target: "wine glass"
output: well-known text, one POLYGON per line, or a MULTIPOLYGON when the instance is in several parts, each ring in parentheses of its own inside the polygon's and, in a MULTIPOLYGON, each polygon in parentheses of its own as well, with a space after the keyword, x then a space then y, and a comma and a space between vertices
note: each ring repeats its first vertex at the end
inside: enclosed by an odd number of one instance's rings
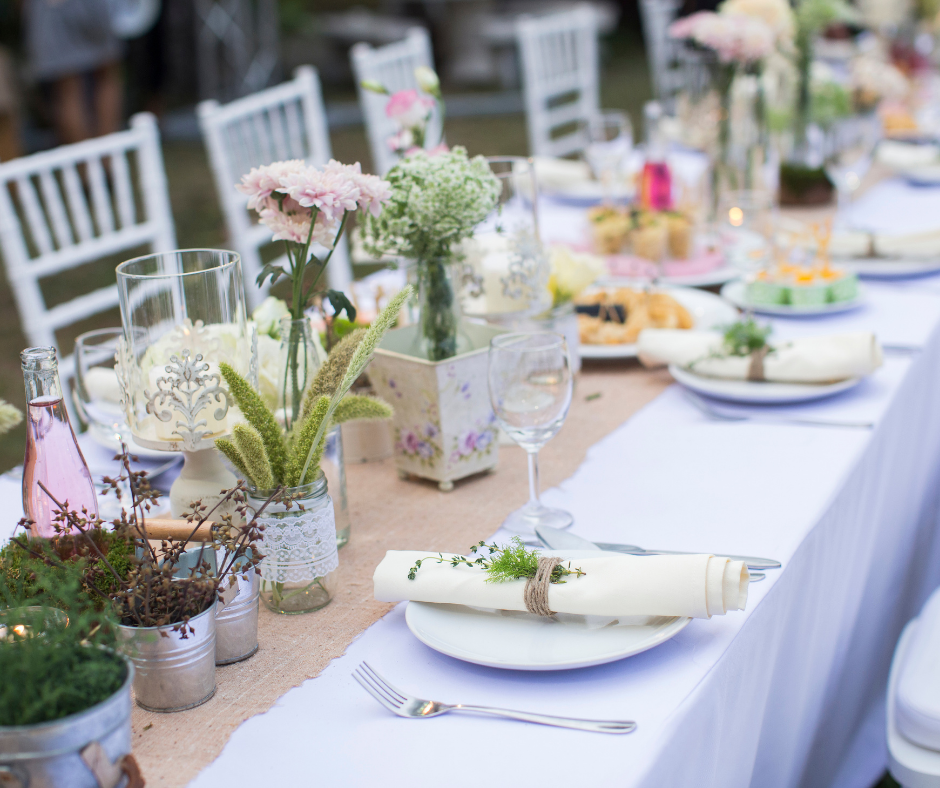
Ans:
POLYGON ((529 502, 509 515, 502 525, 512 533, 532 535, 536 526, 548 526, 561 529, 573 524, 573 516, 565 511, 544 506, 539 499, 538 452, 560 429, 567 415, 572 397, 572 380, 568 350, 564 336, 549 332, 501 334, 490 341, 488 376, 491 403, 498 422, 504 431, 528 453, 529 502))
POLYGON ((129 432, 121 399, 120 383, 115 368, 115 356, 119 339, 123 336, 123 328, 105 328, 84 333, 76 338, 74 355, 75 371, 75 404, 80 417, 93 435, 107 443, 129 440, 129 432))
POLYGON ((868 118, 860 117, 851 117, 835 122, 829 130, 826 141, 828 152, 825 164, 825 172, 837 190, 837 211, 840 218, 845 219, 845 212, 871 165, 878 134, 876 122, 868 118))
POLYGON ((633 132, 631 123, 627 114, 619 110, 601 110, 584 123, 586 141, 585 156, 596 178, 601 182, 604 202, 610 204, 618 194, 622 195, 627 166, 633 147, 633 132))
MULTIPOLYGON (((746 282, 753 282, 762 271, 770 267, 773 262, 775 246, 774 241, 774 204, 772 192, 764 190, 737 190, 724 192, 719 203, 718 216, 719 232, 727 260, 733 266, 741 270, 746 282)), ((746 319, 752 318, 752 310, 749 305, 746 312, 746 319)))

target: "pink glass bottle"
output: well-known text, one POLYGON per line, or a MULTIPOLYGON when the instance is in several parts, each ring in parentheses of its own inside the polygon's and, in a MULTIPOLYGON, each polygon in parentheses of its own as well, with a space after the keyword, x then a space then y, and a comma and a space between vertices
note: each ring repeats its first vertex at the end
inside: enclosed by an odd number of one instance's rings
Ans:
POLYGON ((35 523, 30 527, 30 536, 56 537, 55 520, 56 503, 39 487, 40 481, 58 501, 91 520, 97 518, 97 501, 94 483, 71 426, 65 406, 58 374, 56 352, 53 347, 34 347, 21 352, 21 361, 27 397, 27 437, 23 477, 23 505, 26 516, 35 523))
POLYGON ((646 160, 641 174, 640 187, 640 204, 643 209, 655 211, 672 210, 672 185, 670 169, 666 161, 667 155, 667 144, 662 124, 663 107, 657 101, 649 101, 644 107, 644 119, 646 142, 646 160))

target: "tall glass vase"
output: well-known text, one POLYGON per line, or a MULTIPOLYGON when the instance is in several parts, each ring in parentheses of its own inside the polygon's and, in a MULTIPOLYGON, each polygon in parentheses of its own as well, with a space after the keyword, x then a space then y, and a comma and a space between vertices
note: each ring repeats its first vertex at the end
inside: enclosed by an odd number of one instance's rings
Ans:
POLYGON ((445 360, 470 349, 469 339, 463 333, 460 325, 461 313, 459 301, 459 289, 463 267, 447 256, 416 261, 416 267, 418 288, 419 312, 418 321, 419 329, 413 354, 433 362, 445 360))
POLYGON ((720 106, 715 156, 712 171, 712 207, 714 213, 727 192, 774 189, 768 163, 770 152, 762 77, 759 67, 753 66, 741 71, 732 65, 717 63, 713 65, 713 78, 720 106))
MULTIPOLYGON (((309 318, 305 317, 297 321, 286 315, 280 322, 280 338, 278 407, 282 414, 287 430, 299 427, 296 423, 300 415, 304 393, 316 374, 326 357, 309 318)), ((328 433, 326 446, 320 466, 330 488, 334 493, 334 505, 337 536, 337 546, 342 547, 348 542, 351 528, 347 499, 341 429, 337 426, 328 433)))

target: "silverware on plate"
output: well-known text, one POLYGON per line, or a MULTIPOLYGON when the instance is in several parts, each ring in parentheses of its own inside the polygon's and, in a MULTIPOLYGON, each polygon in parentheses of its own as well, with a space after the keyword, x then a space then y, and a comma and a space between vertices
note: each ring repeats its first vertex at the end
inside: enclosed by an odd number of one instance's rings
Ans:
POLYGON ((873 422, 863 421, 822 419, 807 417, 795 417, 783 415, 750 414, 746 415, 739 413, 731 414, 714 406, 698 395, 684 388, 683 393, 688 401, 709 418, 715 421, 736 422, 744 422, 748 421, 764 423, 789 424, 808 426, 835 427, 870 429, 875 426, 873 422))
POLYGON ((530 713, 490 707, 459 704, 445 704, 408 695, 395 688, 383 678, 366 662, 362 662, 352 674, 353 678, 380 703, 398 716, 410 718, 434 717, 451 711, 481 713, 534 723, 593 732, 624 734, 635 730, 637 723, 630 721, 616 721, 588 720, 530 713))
MULTIPOLYGON (((684 551, 654 550, 645 549, 638 546, 612 543, 596 543, 569 532, 545 526, 539 526, 535 529, 538 539, 547 547, 557 550, 571 549, 608 551, 636 555, 682 555, 697 554, 684 551)), ((733 555, 719 553, 722 557, 745 562, 749 570, 761 570, 776 569, 781 567, 781 563, 773 559, 749 556, 733 555)), ((759 578, 752 572, 751 577, 754 582, 763 579, 763 574, 759 578)))

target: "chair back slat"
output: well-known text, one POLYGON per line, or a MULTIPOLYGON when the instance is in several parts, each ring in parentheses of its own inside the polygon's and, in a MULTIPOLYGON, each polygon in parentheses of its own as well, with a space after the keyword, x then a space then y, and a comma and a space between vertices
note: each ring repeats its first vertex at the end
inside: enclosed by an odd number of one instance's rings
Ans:
POLYGON ((131 226, 135 223, 136 209, 128 162, 124 151, 115 151, 109 158, 111 166, 111 174, 114 185, 114 195, 121 227, 126 228, 131 226))
POLYGON ((287 128, 287 136, 289 147, 289 152, 288 157, 292 159, 297 158, 302 158, 302 154, 304 149, 304 143, 303 126, 300 117, 301 108, 296 102, 289 102, 284 105, 284 110, 287 128))
MULTIPOLYGON (((357 43, 350 51, 351 62, 357 85, 360 103, 369 139, 374 172, 384 175, 395 163, 398 157, 388 148, 388 140, 397 130, 397 126, 385 113, 387 97, 362 88, 362 81, 375 81, 385 86, 390 93, 419 88, 414 72, 418 66, 434 67, 430 39, 426 30, 422 28, 412 28, 404 40, 376 48, 364 43, 357 43)), ((436 141, 441 135, 441 120, 438 107, 434 108, 426 133, 426 140, 436 141)))
POLYGON ((524 15, 517 20, 516 32, 522 64, 529 145, 531 155, 560 156, 580 152, 585 144, 583 129, 577 128, 566 132, 562 127, 586 121, 599 111, 599 98, 597 38, 598 22, 594 9, 589 5, 581 5, 572 9, 535 18, 524 15))
MULTIPOLYGON (((56 345, 56 332, 119 304, 116 282, 92 292, 73 294, 65 301, 49 307, 39 280, 105 257, 149 245, 154 252, 171 251, 176 245, 155 118, 145 112, 132 118, 130 130, 0 163, 0 249, 27 339, 32 345, 56 345), (145 208, 140 212, 134 202, 134 187, 128 157, 133 153, 136 173, 145 208), (113 200, 107 184, 109 177, 114 186, 113 200), (115 227, 114 212, 120 217, 120 228, 115 227)), ((60 371, 71 369, 68 352, 60 352, 60 371)))
POLYGON ((61 249, 73 245, 74 239, 71 226, 61 196, 58 184, 53 175, 48 171, 41 171, 39 175, 40 188, 48 217, 57 247, 61 249))
POLYGON ((253 116, 251 120, 258 146, 260 161, 274 161, 278 160, 273 143, 271 130, 266 121, 266 112, 260 112, 253 116))
POLYGON ((271 140, 274 147, 274 156, 276 160, 286 160, 291 158, 291 154, 289 142, 283 120, 283 108, 279 106, 270 108, 267 112, 267 122, 271 130, 271 140))
POLYGON ((95 221, 99 235, 107 235, 115 232, 115 225, 110 194, 108 189, 102 164, 100 158, 88 158, 84 162, 88 176, 95 221))
POLYGON ((47 254, 55 251, 44 213, 41 206, 31 179, 25 176, 21 176, 16 179, 16 189, 29 229, 31 238, 41 254, 47 254))
MULTIPOLYGON (((255 286, 256 279, 262 268, 260 249, 272 242, 270 231, 258 229, 255 217, 247 211, 247 198, 234 187, 251 168, 286 159, 301 159, 311 164, 322 165, 332 158, 318 76, 314 68, 304 65, 296 71, 294 80, 223 105, 213 100, 202 102, 198 108, 198 114, 231 244, 241 255, 249 302, 254 306, 263 298, 270 286, 268 281, 262 289, 255 286)), ((332 257, 327 272, 328 284, 335 289, 344 289, 352 279, 345 238, 332 257)))
POLYGON ((76 166, 74 165, 65 165, 62 169, 62 175, 67 205, 80 241, 82 242, 89 241, 94 235, 94 229, 86 200, 76 166))

